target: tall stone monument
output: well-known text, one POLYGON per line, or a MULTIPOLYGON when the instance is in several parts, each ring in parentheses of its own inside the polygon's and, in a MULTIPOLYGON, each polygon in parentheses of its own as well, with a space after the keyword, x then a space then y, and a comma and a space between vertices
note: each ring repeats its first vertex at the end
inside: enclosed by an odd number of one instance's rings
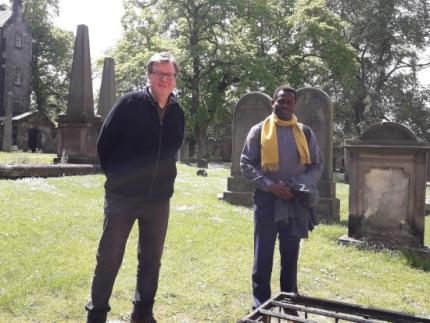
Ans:
POLYGON ((296 114, 299 121, 311 127, 315 134, 318 145, 325 161, 323 170, 318 185, 320 196, 320 201, 316 208, 316 212, 319 218, 331 222, 340 220, 340 200, 336 198, 336 186, 333 177, 332 167, 333 149, 333 106, 330 98, 324 91, 314 88, 309 88, 305 87, 297 90, 297 99, 296 114))
POLYGON ((113 58, 107 57, 104 60, 103 70, 101 84, 97 114, 101 116, 104 121, 112 108, 116 100, 116 95, 115 72, 115 62, 113 58))
POLYGON ((231 204, 247 206, 253 206, 252 198, 254 190, 254 186, 241 174, 240 165, 240 156, 248 133, 252 126, 264 120, 272 111, 271 99, 268 95, 258 92, 251 92, 241 97, 236 105, 233 118, 232 145, 232 153, 231 158, 232 162, 231 171, 231 175, 228 179, 227 184, 227 190, 223 194, 223 199, 231 204))
POLYGON ((7 93, 5 116, 3 129, 2 148, 3 151, 11 151, 12 145, 12 114, 13 116, 12 107, 12 101, 13 95, 12 91, 7 93))
MULTIPOLYGON (((430 257, 430 248, 424 248, 426 170, 426 157, 430 149, 428 145, 417 140, 416 136, 407 128, 402 125, 392 122, 385 122, 373 126, 363 133, 359 140, 345 142, 350 188, 349 197, 350 195, 348 226, 348 238, 380 243, 387 246, 414 248, 430 257)), ((339 240, 348 242, 347 238, 343 237, 339 240)))
POLYGON ((56 162, 60 159, 64 150, 66 150, 69 157, 69 163, 98 163, 96 145, 98 134, 102 121, 101 117, 95 115, 92 84, 91 67, 88 27, 85 25, 78 25, 75 43, 68 103, 66 114, 60 114, 58 118, 57 149, 57 155, 56 162))

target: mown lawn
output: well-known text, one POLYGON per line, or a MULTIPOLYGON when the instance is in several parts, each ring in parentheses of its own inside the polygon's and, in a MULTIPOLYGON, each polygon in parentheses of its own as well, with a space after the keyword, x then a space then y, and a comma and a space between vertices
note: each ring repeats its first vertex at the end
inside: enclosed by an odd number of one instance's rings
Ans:
POLYGON ((0 152, 0 163, 3 164, 49 164, 53 163, 53 159, 57 156, 55 154, 35 153, 31 153, 19 151, 15 152, 0 152))
MULTIPOLYGON (((92 175, 44 179, 0 180, 0 322, 85 322, 84 306, 88 298, 95 261, 96 250, 102 227, 103 175, 92 175)), ((180 164, 176 192, 172 201, 171 216, 163 261, 155 311, 159 322, 234 322, 248 313, 251 303, 252 225, 252 211, 246 208, 231 206, 216 198, 226 187, 227 168, 210 166, 207 177, 195 176, 196 168, 180 164)), ((430 266, 424 262, 418 269, 401 253, 389 251, 362 250, 337 244, 337 239, 347 233, 348 188, 347 184, 337 184, 337 194, 341 201, 342 223, 335 225, 320 225, 302 245, 300 260, 299 287, 303 294, 422 315, 430 316, 430 266)), ((134 229, 129 240, 124 261, 116 282, 111 301, 110 320, 128 321, 135 281, 137 231, 134 229)), ((278 267, 276 263, 273 278, 273 291, 278 292, 278 267)), ((430 235, 427 229, 426 244, 430 243, 430 235)), ((426 223, 429 229, 430 222, 428 217, 426 223)))

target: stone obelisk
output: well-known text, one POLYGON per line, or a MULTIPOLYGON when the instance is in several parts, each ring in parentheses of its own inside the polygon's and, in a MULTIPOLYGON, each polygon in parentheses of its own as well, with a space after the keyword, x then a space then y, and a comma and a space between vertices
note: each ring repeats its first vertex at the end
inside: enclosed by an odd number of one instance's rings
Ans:
POLYGON ((75 42, 69 96, 67 110, 66 114, 60 114, 58 118, 57 155, 57 162, 61 157, 65 149, 69 157, 69 163, 98 163, 96 144, 99 131, 102 121, 101 117, 95 115, 92 85, 91 64, 88 27, 85 25, 78 25, 75 42))
POLYGON ((113 58, 107 57, 104 60, 104 61, 101 85, 99 99, 97 114, 101 116, 104 121, 113 106, 116 100, 116 95, 115 72, 115 62, 113 58))

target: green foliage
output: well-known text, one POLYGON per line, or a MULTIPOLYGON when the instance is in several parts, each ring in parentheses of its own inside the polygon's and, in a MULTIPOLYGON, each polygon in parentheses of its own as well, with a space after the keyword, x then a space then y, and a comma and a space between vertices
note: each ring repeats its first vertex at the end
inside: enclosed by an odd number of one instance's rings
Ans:
POLYGON ((114 51, 117 64, 117 78, 121 91, 142 88, 146 82, 143 72, 146 61, 154 51, 168 50, 174 53, 182 68, 178 81, 178 94, 186 111, 188 135, 196 141, 198 146, 198 157, 206 157, 207 138, 218 140, 229 137, 234 105, 244 93, 255 90, 271 93, 279 84, 286 83, 299 87, 306 85, 321 86, 328 82, 339 84, 350 84, 356 72, 356 62, 355 53, 342 37, 343 23, 327 9, 324 1, 297 1, 293 0, 247 1, 218 0, 204 1, 181 0, 145 1, 127 0, 125 4, 126 12, 123 18, 125 36, 114 51))
POLYGON ((344 36, 356 52, 359 64, 359 69, 355 76, 356 80, 355 86, 348 86, 341 88, 332 87, 331 91, 336 97, 336 104, 335 119, 338 125, 337 134, 344 138, 359 135, 371 125, 383 121, 397 121, 405 123, 413 128, 422 138, 429 125, 416 122, 420 114, 428 115, 429 111, 428 101, 424 99, 428 90, 421 87, 416 77, 417 72, 430 64, 429 61, 421 63, 418 56, 430 43, 430 21, 428 1, 380 0, 365 0, 361 1, 349 0, 327 0, 330 9, 334 12, 344 21, 348 23, 347 27, 343 30, 344 36), (411 110, 408 117, 399 111, 411 110))
POLYGON ((381 0, 376 1, 334 0, 289 0, 245 1, 217 0, 198 2, 189 0, 175 1, 145 1, 129 0, 124 2, 127 11, 123 19, 125 37, 116 48, 120 89, 142 89, 146 82, 143 72, 146 61, 153 52, 169 49, 176 55, 182 67, 178 80, 178 93, 186 111, 188 136, 198 143, 198 157, 205 157, 208 138, 219 141, 230 136, 230 127, 235 104, 242 95, 252 90, 270 93, 279 85, 287 83, 296 87, 313 86, 326 91, 334 99, 335 115, 335 134, 338 141, 355 137, 371 125, 384 120, 397 121, 409 126, 420 138, 429 140, 428 129, 429 101, 429 89, 420 86, 416 74, 429 63, 419 61, 419 53, 429 45, 430 26, 429 9, 425 1, 381 0))
POLYGON ((295 12, 288 21, 291 28, 292 38, 295 48, 300 48, 291 63, 291 69, 300 69, 301 73, 296 72, 295 75, 302 75, 299 85, 306 84, 323 87, 327 84, 334 82, 348 86, 353 85, 354 81, 353 79, 358 70, 358 65, 356 61, 356 54, 352 47, 346 42, 341 32, 347 25, 337 16, 336 16, 327 8, 325 0, 301 0, 297 3, 295 12))
POLYGON ((24 6, 23 13, 32 30, 33 43, 32 70, 32 99, 34 108, 44 112, 53 119, 58 113, 66 110, 67 97, 69 89, 69 77, 71 69, 73 42, 73 33, 64 31, 54 26, 52 21, 54 17, 58 15, 58 0, 23 0, 24 6))
POLYGON ((391 94, 389 105, 389 111, 393 116, 394 120, 407 126, 420 138, 430 143, 430 87, 424 87, 419 84, 413 75, 398 75, 391 80, 389 87, 391 94))

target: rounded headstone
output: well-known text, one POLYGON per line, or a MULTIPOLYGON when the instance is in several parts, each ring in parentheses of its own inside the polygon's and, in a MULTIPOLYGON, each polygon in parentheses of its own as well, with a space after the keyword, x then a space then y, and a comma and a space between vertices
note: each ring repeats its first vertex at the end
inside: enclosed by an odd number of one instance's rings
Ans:
POLYGON ((383 122, 373 126, 368 129, 361 135, 360 140, 394 141, 400 140, 413 141, 418 141, 418 140, 414 133, 410 129, 405 126, 398 123, 392 122, 383 122))
POLYGON ((241 176, 240 163, 240 156, 248 133, 252 126, 253 126, 264 120, 272 111, 271 99, 268 95, 258 92, 250 92, 241 97, 236 105, 233 118, 232 155, 232 163, 231 174, 232 176, 239 175, 241 176))
POLYGON ((299 122, 303 123, 311 128, 315 134, 317 143, 325 161, 323 171, 321 175, 321 181, 332 181, 332 162, 331 164, 333 153, 333 133, 332 129, 333 119, 333 107, 330 97, 323 91, 316 88, 306 87, 298 90, 297 94, 296 115, 299 122))

